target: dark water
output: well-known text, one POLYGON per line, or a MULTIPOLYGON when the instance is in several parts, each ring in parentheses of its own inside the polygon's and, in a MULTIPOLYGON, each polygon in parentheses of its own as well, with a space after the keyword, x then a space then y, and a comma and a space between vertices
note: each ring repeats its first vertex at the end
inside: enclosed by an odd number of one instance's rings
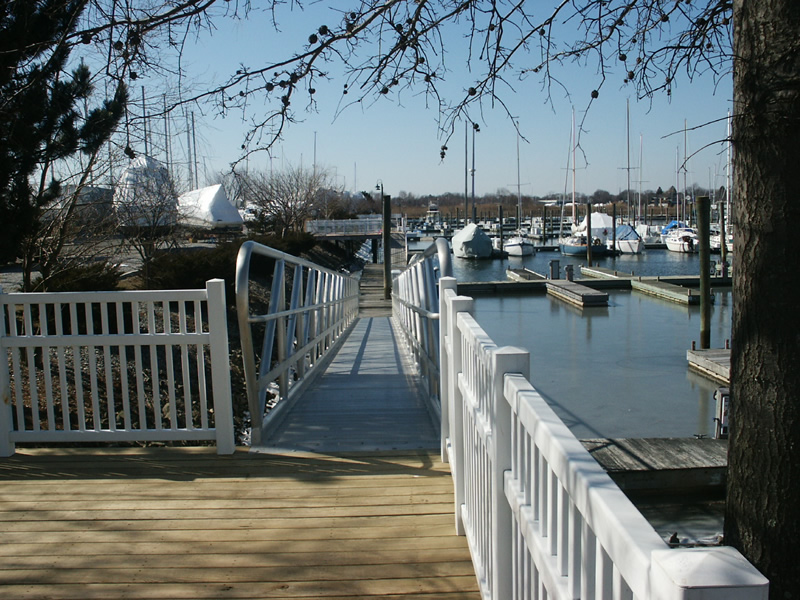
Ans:
MULTIPOLYGON (((658 299, 635 292, 622 290, 609 293, 609 307, 580 310, 547 295, 476 297, 476 319, 497 344, 527 348, 531 356, 531 382, 578 437, 690 437, 697 434, 711 436, 714 429, 714 391, 719 384, 689 371, 685 353, 700 336, 700 309, 658 299)), ((669 252, 665 250, 650 250, 640 255, 601 258, 596 261, 600 266, 641 275, 699 275, 699 256, 669 252)), ((556 252, 541 252, 529 257, 481 261, 454 260, 454 273, 460 281, 505 280, 505 268, 524 266, 541 273, 548 273, 550 260, 559 260, 562 276, 564 264, 575 264, 576 277, 580 277, 577 265, 585 264, 585 260, 565 257, 556 252)), ((731 288, 716 289, 711 322, 711 347, 723 347, 730 337, 731 319, 731 288)))

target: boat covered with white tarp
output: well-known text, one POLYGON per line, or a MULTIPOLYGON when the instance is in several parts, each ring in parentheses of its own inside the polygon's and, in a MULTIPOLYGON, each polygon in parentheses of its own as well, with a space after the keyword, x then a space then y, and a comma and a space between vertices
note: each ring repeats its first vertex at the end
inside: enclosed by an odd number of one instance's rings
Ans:
POLYGON ((242 230, 243 220, 239 212, 229 201, 222 185, 218 184, 189 191, 179 196, 178 200, 179 214, 178 218, 180 224, 190 228, 213 230, 242 230))

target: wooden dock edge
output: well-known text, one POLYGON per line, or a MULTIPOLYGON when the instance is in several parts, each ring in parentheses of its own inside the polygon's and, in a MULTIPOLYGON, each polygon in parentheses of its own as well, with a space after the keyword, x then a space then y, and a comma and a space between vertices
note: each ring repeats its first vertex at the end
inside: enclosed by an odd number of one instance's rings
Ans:
POLYGON ((730 386, 730 348, 724 349, 687 350, 687 359, 689 368, 693 371, 710 378, 726 386, 730 386))
POLYGON ((581 308, 588 307, 608 306, 608 294, 605 292, 600 292, 588 287, 572 281, 566 280, 550 280, 546 283, 547 293, 581 308))
POLYGON ((664 494, 668 495, 698 493, 717 493, 724 490, 727 466, 727 439, 693 438, 625 438, 621 439, 602 438, 581 440, 582 444, 622 490, 628 493, 664 494))

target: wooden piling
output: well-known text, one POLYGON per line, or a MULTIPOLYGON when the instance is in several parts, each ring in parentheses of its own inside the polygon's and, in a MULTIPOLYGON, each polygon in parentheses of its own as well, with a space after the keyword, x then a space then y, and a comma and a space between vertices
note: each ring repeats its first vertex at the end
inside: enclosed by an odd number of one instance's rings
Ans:
POLYGON ((710 267, 710 205, 708 196, 699 196, 696 200, 696 208, 697 212, 700 262, 700 297, 701 316, 700 349, 710 349, 710 327, 711 309, 710 267))

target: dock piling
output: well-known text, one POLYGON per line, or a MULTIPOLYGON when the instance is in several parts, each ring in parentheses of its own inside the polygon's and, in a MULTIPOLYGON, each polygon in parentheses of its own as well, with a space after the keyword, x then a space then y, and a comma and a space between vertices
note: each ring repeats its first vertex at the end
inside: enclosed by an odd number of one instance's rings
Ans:
MULTIPOLYGON (((710 322, 711 316, 710 305, 711 301, 710 274, 710 205, 708 196, 697 196, 697 205, 700 264, 700 294, 701 320, 700 343, 701 350, 710 348, 710 322)), ((723 246, 725 242, 723 238, 723 246)))

